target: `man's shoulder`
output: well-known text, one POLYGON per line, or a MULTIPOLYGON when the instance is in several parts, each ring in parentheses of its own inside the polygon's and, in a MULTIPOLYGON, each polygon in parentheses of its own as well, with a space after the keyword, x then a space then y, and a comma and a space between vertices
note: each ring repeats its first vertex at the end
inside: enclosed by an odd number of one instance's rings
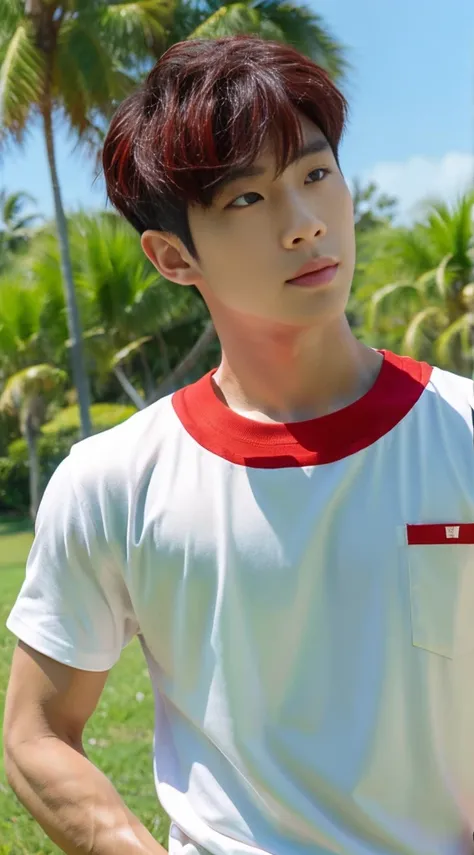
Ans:
POLYGON ((172 394, 137 412, 120 424, 76 442, 72 447, 70 453, 70 463, 74 479, 82 493, 96 492, 100 489, 115 494, 117 498, 130 488, 131 483, 141 479, 143 472, 149 467, 157 464, 164 438, 180 428, 172 404, 172 394))
POLYGON ((450 453, 460 455, 460 459, 465 460, 467 455, 470 461, 474 459, 474 405, 473 382, 471 378, 434 366, 428 385, 421 400, 421 407, 418 411, 420 420, 421 434, 427 452, 431 442, 435 443, 436 448, 449 447, 450 453))
POLYGON ((428 387, 429 391, 445 401, 451 406, 462 411, 471 412, 474 404, 474 386, 472 378, 467 377, 436 366, 433 367, 428 387))

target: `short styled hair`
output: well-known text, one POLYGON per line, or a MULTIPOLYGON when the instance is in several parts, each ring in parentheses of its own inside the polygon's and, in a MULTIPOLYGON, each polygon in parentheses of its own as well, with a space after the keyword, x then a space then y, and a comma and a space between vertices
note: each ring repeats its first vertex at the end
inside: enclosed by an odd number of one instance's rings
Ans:
POLYGON ((320 128, 336 157, 347 114, 347 104, 344 97, 323 69, 288 45, 249 36, 235 36, 211 40, 191 40, 174 44, 157 62, 142 85, 120 105, 113 117, 103 147, 102 160, 108 196, 114 206, 140 234, 149 229, 176 234, 195 258, 196 251, 190 230, 187 209, 190 204, 210 206, 217 190, 231 170, 247 167, 256 160, 266 140, 271 139, 277 162, 277 174, 281 174, 295 156, 302 142, 298 113, 303 114, 320 128))

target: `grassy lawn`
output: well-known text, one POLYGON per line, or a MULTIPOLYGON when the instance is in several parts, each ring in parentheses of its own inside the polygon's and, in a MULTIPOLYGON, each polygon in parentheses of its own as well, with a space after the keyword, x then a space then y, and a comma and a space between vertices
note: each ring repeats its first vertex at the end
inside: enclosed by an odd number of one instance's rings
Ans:
MULTIPOLYGON (((164 846, 167 842, 167 820, 158 803, 154 787, 152 768, 153 699, 146 665, 138 643, 134 641, 125 650, 118 665, 112 670, 97 710, 87 727, 84 743, 88 756, 110 779, 129 807, 164 846)), ((5 621, 23 580, 25 563, 33 537, 29 523, 0 521, 0 717, 3 722, 4 697, 15 639, 5 628, 5 621)), ((48 841, 41 829, 26 812, 7 785, 4 774, 3 759, 0 751, 0 855, 58 855, 60 850, 48 841)))

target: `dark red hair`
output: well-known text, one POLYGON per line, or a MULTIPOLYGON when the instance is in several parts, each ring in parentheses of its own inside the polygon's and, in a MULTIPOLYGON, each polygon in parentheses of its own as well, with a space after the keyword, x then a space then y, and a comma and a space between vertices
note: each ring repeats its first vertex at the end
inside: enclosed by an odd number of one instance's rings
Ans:
POLYGON ((347 103, 324 70, 289 46, 249 36, 237 36, 211 40, 195 40, 174 44, 158 61, 140 88, 120 105, 111 122, 103 149, 103 165, 109 200, 141 234, 148 228, 171 232, 179 236, 192 254, 196 254, 188 224, 187 211, 188 204, 210 205, 217 188, 231 168, 250 165, 258 156, 266 139, 270 138, 274 146, 279 174, 285 169, 301 144, 301 130, 297 112, 304 114, 321 129, 336 156, 345 124, 347 103))

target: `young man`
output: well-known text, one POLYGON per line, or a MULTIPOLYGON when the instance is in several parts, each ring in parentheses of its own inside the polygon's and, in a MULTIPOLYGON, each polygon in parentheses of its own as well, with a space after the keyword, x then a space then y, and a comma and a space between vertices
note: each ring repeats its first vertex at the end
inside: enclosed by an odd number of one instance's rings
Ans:
POLYGON ((183 287, 195 284, 207 303, 223 349, 218 368, 194 384, 140 412, 120 426, 76 444, 50 480, 42 502, 24 585, 7 624, 20 640, 13 662, 4 723, 8 778, 21 801, 65 852, 77 855, 157 855, 162 851, 83 752, 81 733, 125 644, 137 633, 146 656, 156 701, 155 768, 158 796, 171 818, 170 852, 176 855, 460 855, 471 852, 474 817, 474 462, 471 382, 427 365, 369 348, 355 339, 344 316, 355 260, 352 204, 336 154, 345 119, 345 100, 319 68, 286 46, 244 37, 177 44, 154 67, 144 86, 117 110, 104 145, 104 166, 110 199, 141 234, 144 251, 163 275, 183 287))

